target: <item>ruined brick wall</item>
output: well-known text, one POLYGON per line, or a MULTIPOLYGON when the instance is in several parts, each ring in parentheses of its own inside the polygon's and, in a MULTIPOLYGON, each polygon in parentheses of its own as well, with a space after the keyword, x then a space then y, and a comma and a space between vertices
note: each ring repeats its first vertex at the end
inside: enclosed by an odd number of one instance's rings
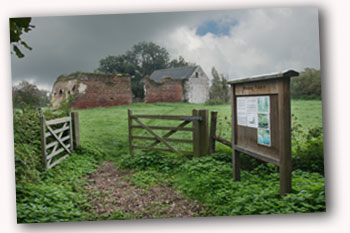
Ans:
POLYGON ((148 79, 150 78, 145 78, 145 102, 147 103, 162 102, 180 102, 183 100, 183 96, 184 90, 182 80, 163 79, 161 83, 157 83, 152 80, 148 79))
POLYGON ((51 102, 54 109, 59 107, 62 100, 67 99, 70 94, 72 96, 71 109, 81 109, 112 106, 132 104, 132 100, 131 81, 129 76, 125 75, 105 75, 89 73, 78 73, 76 74, 58 79, 53 88, 51 95, 51 102))

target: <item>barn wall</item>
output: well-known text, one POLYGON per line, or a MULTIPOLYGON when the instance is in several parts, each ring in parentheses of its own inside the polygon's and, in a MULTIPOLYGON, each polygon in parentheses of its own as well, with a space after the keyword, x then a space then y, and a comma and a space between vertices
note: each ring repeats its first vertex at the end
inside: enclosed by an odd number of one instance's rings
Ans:
POLYGON ((209 100, 209 80, 207 76, 203 70, 202 70, 199 66, 185 83, 184 87, 185 89, 185 99, 190 103, 204 103, 209 100), (198 77, 196 77, 196 72, 198 73, 198 77))
POLYGON ((94 74, 83 74, 75 79, 67 81, 57 82, 54 86, 52 96, 53 97, 51 101, 53 108, 59 107, 61 101, 66 98, 72 93, 73 97, 71 107, 73 109, 81 109, 112 106, 132 104, 131 80, 129 76, 108 76, 98 77, 98 75, 94 76, 94 74), (59 94, 59 90, 63 90, 63 94, 59 94))
POLYGON ((148 78, 145 78, 145 102, 147 103, 162 102, 181 102, 183 99, 183 94, 184 90, 182 82, 182 80, 163 79, 161 83, 160 84, 153 81, 148 78))

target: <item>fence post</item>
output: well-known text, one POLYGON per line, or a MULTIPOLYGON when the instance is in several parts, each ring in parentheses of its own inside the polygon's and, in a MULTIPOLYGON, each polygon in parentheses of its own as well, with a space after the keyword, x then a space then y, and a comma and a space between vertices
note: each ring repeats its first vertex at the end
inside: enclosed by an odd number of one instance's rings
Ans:
POLYGON ((208 122, 208 109, 202 109, 200 110, 199 111, 199 116, 203 118, 201 119, 203 120, 199 121, 200 141, 200 156, 203 156, 208 154, 209 146, 209 141, 208 122))
MULTIPOLYGON (((193 128, 193 153, 194 157, 199 157, 200 155, 200 135, 199 126, 199 122, 198 120, 194 120, 193 122, 192 120, 193 128)), ((194 117, 198 117, 199 115, 199 114, 198 110, 194 109, 192 111, 192 116, 194 117)))
POLYGON ((47 169, 46 151, 46 145, 45 128, 45 121, 44 116, 40 116, 40 125, 41 141, 41 147, 42 161, 44 169, 47 169))
POLYGON ((134 155, 133 148, 133 144, 132 129, 132 110, 128 109, 128 121, 129 137, 129 147, 130 155, 132 156, 134 155))
POLYGON ((215 144, 216 140, 215 139, 216 135, 217 117, 217 111, 211 111, 211 120, 210 127, 209 144, 209 154, 211 154, 215 152, 215 144))
POLYGON ((80 135, 79 118, 79 113, 77 112, 71 112, 71 118, 73 126, 73 138, 74 148, 76 148, 80 146, 80 135))

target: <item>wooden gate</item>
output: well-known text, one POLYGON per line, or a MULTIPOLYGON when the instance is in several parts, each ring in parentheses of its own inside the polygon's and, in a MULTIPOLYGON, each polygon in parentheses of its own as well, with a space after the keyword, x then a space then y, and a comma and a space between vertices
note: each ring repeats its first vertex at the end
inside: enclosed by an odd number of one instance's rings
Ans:
POLYGON ((129 139, 130 154, 134 155, 134 149, 140 149, 164 151, 173 152, 177 154, 191 154, 195 156, 200 156, 208 153, 208 110, 205 109, 201 110, 197 110, 193 109, 192 115, 133 115, 131 110, 128 110, 129 139), (181 123, 176 126, 148 126, 139 119, 155 119, 164 120, 181 121, 181 123), (179 150, 168 142, 187 143, 192 145, 193 151, 187 151, 179 150), (171 138, 169 137, 179 131, 189 131, 193 133, 191 139, 175 138, 171 138), (134 135, 133 129, 143 129, 153 136, 142 136, 134 135), (147 146, 134 144, 134 139, 154 141, 147 146), (167 134, 161 135, 157 134, 154 130, 167 130, 167 134), (159 144, 165 145, 166 148, 160 148, 154 147, 159 144), (192 127, 184 127, 191 124, 192 122, 192 127), (135 121, 137 125, 133 124, 135 121))
POLYGON ((70 113, 70 116, 46 121, 43 115, 40 117, 41 135, 41 141, 42 153, 43 165, 45 169, 51 168, 58 164, 72 153, 73 147, 73 127, 75 128, 74 135, 76 140, 75 145, 77 146, 79 143, 79 132, 78 113, 70 113), (73 118, 74 120, 74 127, 73 124, 73 118))

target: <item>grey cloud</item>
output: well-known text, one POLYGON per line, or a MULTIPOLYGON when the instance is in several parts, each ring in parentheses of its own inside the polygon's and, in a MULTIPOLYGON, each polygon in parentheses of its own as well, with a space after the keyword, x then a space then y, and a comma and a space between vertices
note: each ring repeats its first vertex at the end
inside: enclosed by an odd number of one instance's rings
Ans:
POLYGON ((78 70, 90 72, 98 67, 98 61, 106 56, 122 54, 133 45, 141 41, 153 41, 165 47, 175 56, 182 55, 187 59, 201 65, 209 73, 212 66, 216 66, 221 72, 236 75, 258 72, 263 72, 293 64, 300 67, 304 64, 319 68, 319 63, 317 10, 297 8, 296 9, 280 11, 275 9, 220 11, 131 14, 79 16, 49 17, 43 17, 33 18, 32 24, 36 26, 32 31, 24 35, 24 40, 34 49, 27 52, 24 48, 25 56, 22 60, 11 54, 12 71, 13 83, 24 79, 33 80, 41 86, 51 86, 59 75, 74 72, 78 70), (180 28, 193 32, 197 26, 210 19, 219 19, 224 16, 237 19, 238 25, 233 27, 229 38, 198 38, 187 37, 174 33, 180 28), (186 45, 193 39, 202 46, 193 51, 186 45), (249 67, 249 63, 257 54, 256 63, 253 67, 249 67), (215 48, 208 49, 211 46, 215 48))

